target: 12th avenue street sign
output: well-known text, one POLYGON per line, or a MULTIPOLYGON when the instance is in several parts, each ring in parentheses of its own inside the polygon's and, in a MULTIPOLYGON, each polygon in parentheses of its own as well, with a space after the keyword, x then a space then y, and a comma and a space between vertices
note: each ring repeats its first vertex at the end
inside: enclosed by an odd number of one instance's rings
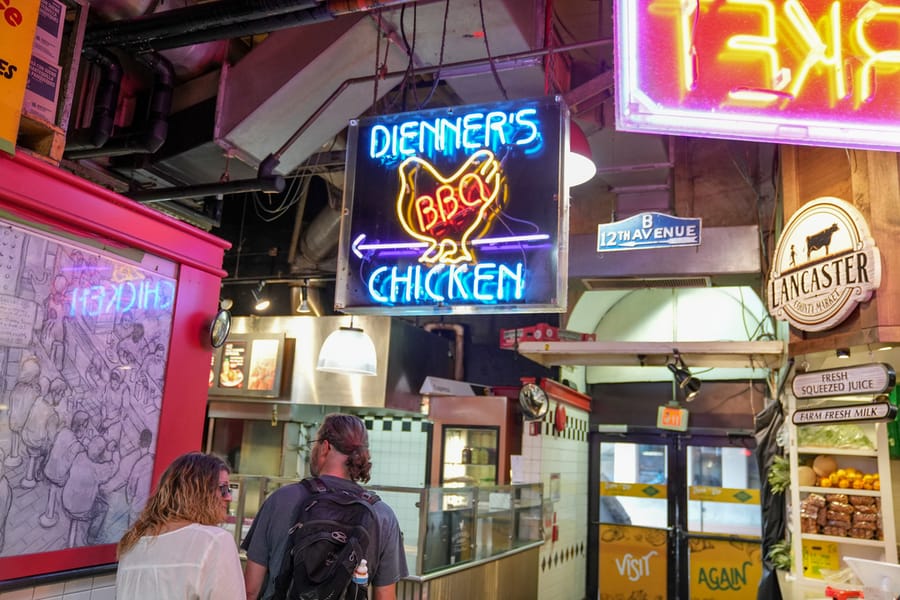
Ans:
POLYGON ((897 416, 897 407, 885 401, 855 404, 850 405, 832 406, 825 408, 796 409, 792 416, 792 421, 796 426, 840 422, 857 421, 890 422, 897 416))
POLYGON ((891 365, 883 363, 873 363, 827 370, 815 371, 797 374, 794 378, 792 384, 792 390, 796 398, 801 399, 860 394, 878 394, 886 392, 895 386, 895 373, 891 365))

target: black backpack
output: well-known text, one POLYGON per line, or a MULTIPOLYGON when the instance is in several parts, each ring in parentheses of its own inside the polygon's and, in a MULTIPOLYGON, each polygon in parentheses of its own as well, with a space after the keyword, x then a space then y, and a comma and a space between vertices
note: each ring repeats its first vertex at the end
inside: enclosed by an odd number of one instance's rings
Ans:
MULTIPOLYGON (((371 539, 377 523, 373 505, 380 500, 378 496, 361 488, 357 491, 329 488, 320 478, 306 478, 300 482, 310 494, 299 502, 289 534, 289 539, 281 571, 275 582, 275 598, 294 600, 356 600, 359 587, 351 581, 353 572, 370 547, 376 548, 371 539)), ((366 593, 362 590, 359 597, 366 598, 366 593)))

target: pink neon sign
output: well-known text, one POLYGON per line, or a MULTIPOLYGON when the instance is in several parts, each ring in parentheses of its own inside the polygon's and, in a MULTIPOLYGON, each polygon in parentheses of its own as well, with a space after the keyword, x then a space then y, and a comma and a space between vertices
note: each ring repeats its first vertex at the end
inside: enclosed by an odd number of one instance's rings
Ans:
POLYGON ((828 146, 900 150, 900 2, 798 0, 616 0, 616 61, 617 126, 619 130, 828 146))

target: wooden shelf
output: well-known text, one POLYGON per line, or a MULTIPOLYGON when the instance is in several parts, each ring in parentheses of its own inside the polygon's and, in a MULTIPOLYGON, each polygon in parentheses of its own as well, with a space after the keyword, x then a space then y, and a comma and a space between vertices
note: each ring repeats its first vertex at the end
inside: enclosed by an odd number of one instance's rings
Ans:
POLYGON ((825 542, 830 542, 842 544, 849 544, 861 546, 884 547, 885 544, 885 540, 869 539, 865 539, 841 536, 833 536, 818 534, 801 534, 801 539, 825 542))
POLYGON ((583 341, 561 341, 557 342, 519 342, 517 349, 520 354, 546 367, 563 365, 586 366, 665 366, 673 357, 675 347, 687 365, 693 368, 710 368, 714 367, 778 369, 783 365, 787 355, 786 343, 779 341, 731 342, 605 342, 583 341))
POLYGON ((872 490, 845 488, 826 487, 816 486, 799 486, 798 491, 802 493, 816 493, 822 495, 839 494, 862 496, 881 497, 882 495, 881 490, 872 490))

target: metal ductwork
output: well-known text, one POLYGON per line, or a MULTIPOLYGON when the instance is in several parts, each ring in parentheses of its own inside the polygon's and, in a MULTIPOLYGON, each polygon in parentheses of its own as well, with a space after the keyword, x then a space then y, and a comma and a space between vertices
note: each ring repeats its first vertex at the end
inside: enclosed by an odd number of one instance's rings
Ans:
MULTIPOLYGON (((153 72, 154 76, 145 119, 120 135, 115 135, 96 147, 66 148, 65 157, 71 160, 91 158, 121 156, 133 154, 153 154, 161 148, 168 136, 168 118, 171 110, 173 91, 175 80, 174 69, 167 59, 157 54, 144 54, 137 59, 153 72)), ((108 117, 105 105, 98 108, 95 103, 94 117, 100 112, 103 126, 107 123, 108 117)), ((100 91, 104 94, 104 105, 107 91, 111 84, 105 85, 102 78, 100 91)), ((97 134, 92 141, 101 140, 103 136, 97 134)))
POLYGON ((88 124, 68 134, 66 142, 66 151, 71 152, 99 148, 105 145, 112 135, 114 128, 116 111, 123 71, 120 61, 112 52, 102 49, 88 49, 84 51, 85 68, 90 68, 90 64, 96 65, 99 72, 99 78, 94 96, 91 118, 88 124))
POLYGON ((759 228, 752 226, 717 227, 704 228, 701 232, 702 245, 688 247, 609 252, 597 252, 597 235, 574 235, 570 237, 569 264, 569 279, 581 280, 586 289, 627 289, 657 287, 698 287, 747 285, 759 290, 761 281, 761 252, 759 228))

